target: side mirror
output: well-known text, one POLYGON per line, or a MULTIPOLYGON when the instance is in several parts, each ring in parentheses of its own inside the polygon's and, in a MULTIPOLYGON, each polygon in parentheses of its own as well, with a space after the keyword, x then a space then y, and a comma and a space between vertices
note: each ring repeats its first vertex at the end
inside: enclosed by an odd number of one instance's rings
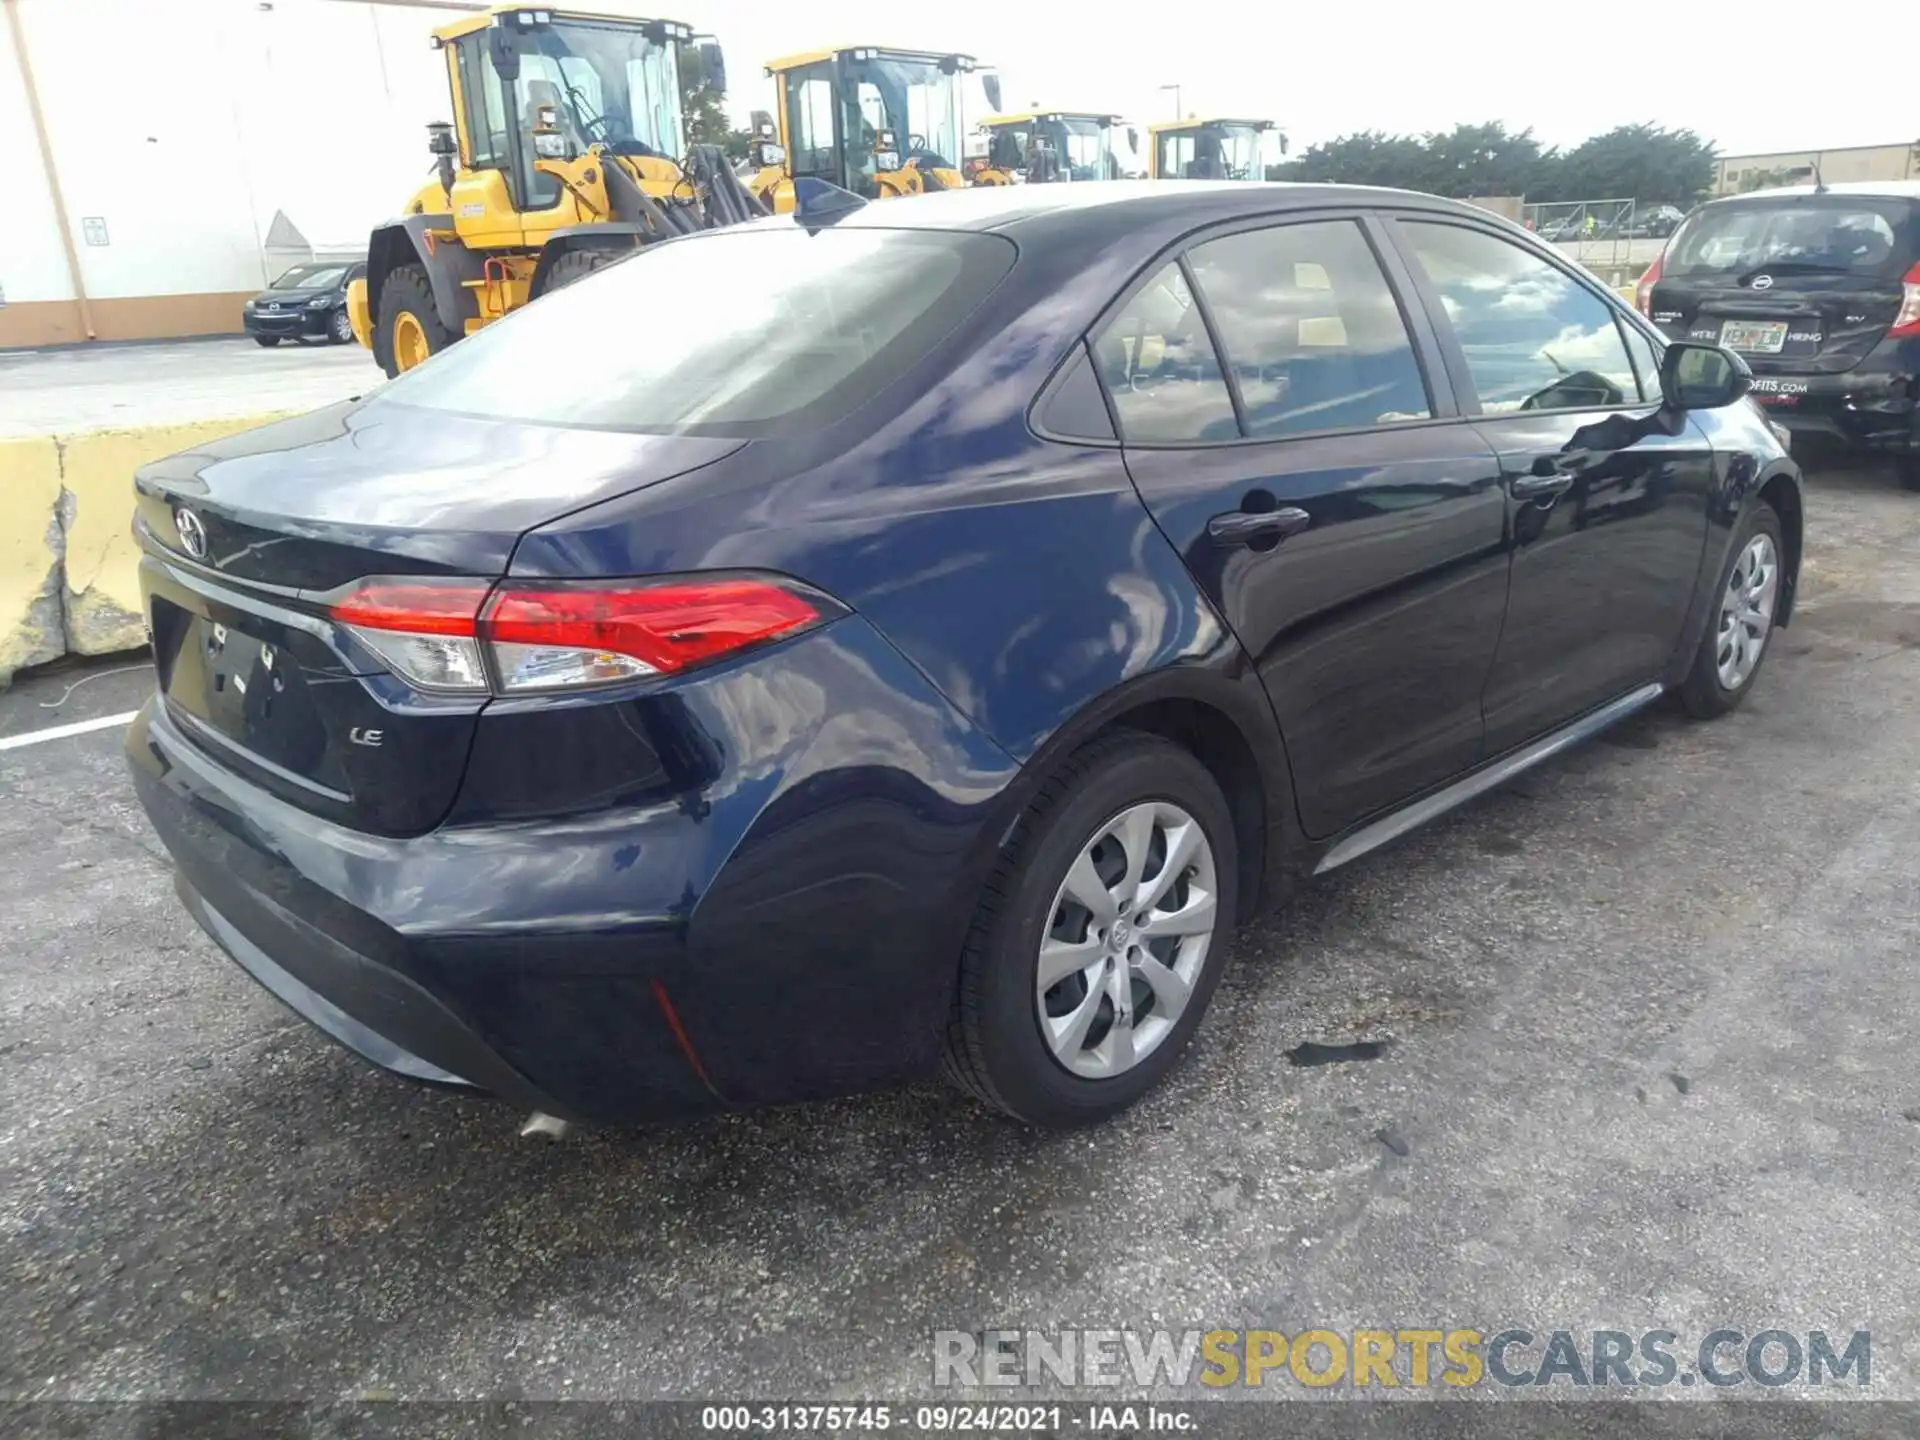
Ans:
POLYGON ((994 113, 1001 113, 1002 97, 1000 78, 996 72, 987 72, 982 75, 983 90, 994 113))
POLYGON ((1137 128, 1133 126, 1128 126, 1125 131, 1127 139, 1129 150, 1137 154, 1139 147, 1139 136, 1137 128))
POLYGON ((1659 373, 1663 401, 1668 408, 1685 411, 1722 408, 1734 403, 1749 393, 1754 382, 1750 368, 1737 354, 1720 346, 1686 342, 1670 342, 1662 356, 1659 373))
POLYGON ((520 73, 520 54, 510 31, 502 24, 494 24, 487 32, 489 50, 495 72, 503 82, 510 84, 518 80, 520 73))
POLYGON ((786 159, 786 153, 782 145, 769 141, 759 141, 750 146, 750 160, 757 169, 783 165, 786 159))
POLYGON ((726 69, 723 51, 718 41, 708 37, 702 37, 692 42, 688 57, 692 62, 691 68, 693 72, 688 88, 724 95, 727 89, 726 69))

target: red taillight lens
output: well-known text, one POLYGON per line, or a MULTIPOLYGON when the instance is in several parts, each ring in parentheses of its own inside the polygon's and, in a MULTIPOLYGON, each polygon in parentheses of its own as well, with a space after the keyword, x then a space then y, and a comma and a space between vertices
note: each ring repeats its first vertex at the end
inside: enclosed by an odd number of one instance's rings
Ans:
POLYGON ((823 603, 799 588, 768 577, 732 575, 647 582, 626 581, 546 584, 380 580, 363 582, 329 610, 405 678, 427 689, 503 693, 582 688, 683 671, 741 650, 797 633, 827 618, 823 603))
POLYGON ((1916 263, 1905 275, 1902 282, 1903 294, 1901 306, 1888 332, 1889 338, 1904 339, 1920 337, 1920 263, 1916 263))
MULTIPOLYGON (((636 585, 527 589, 503 586, 482 615, 481 634, 498 655, 509 646, 525 651, 564 650, 639 663, 642 673, 673 673, 803 629, 821 619, 819 609, 800 595, 765 579, 726 578, 636 585)), ((515 688, 504 655, 501 673, 504 688, 515 688)))
POLYGON ((361 582, 329 608, 333 618, 354 627, 450 636, 474 636, 478 613, 492 587, 483 581, 372 580, 361 582))
POLYGON ((476 630, 476 618, 492 586, 478 580, 376 579, 363 581, 329 607, 329 614, 350 628, 362 644, 380 656, 390 668, 415 685, 428 690, 464 693, 485 693, 489 687, 476 630))
POLYGON ((1663 256, 1657 256, 1651 265, 1637 281, 1635 289, 1635 307, 1644 315, 1651 319, 1652 315, 1652 292, 1662 273, 1663 256))

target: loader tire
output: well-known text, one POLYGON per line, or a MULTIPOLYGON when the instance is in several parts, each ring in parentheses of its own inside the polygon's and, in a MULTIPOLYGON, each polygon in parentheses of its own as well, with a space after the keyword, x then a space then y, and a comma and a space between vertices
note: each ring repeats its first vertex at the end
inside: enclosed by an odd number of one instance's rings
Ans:
POLYGON ((441 323, 433 298, 431 285, 423 265, 407 265, 390 270, 380 289, 378 317, 373 337, 375 358, 389 379, 450 346, 460 337, 441 323))
POLYGON ((630 252, 586 248, 573 250, 557 259, 550 268, 542 293, 549 293, 569 285, 590 274, 616 262, 630 252))

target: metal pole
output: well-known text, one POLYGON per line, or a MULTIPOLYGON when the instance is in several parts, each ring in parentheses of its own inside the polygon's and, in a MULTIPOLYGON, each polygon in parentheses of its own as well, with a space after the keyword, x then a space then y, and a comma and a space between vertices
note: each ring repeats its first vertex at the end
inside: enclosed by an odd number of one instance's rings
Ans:
POLYGON ((19 0, 0 0, 4 4, 12 43, 65 255, 86 338, 93 341, 97 336, 62 191, 19 16, 19 0))

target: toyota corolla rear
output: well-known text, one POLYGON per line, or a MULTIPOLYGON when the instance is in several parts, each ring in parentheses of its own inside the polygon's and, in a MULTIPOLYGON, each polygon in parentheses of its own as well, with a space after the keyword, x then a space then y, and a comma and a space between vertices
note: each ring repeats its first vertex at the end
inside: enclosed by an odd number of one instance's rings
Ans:
POLYGON ((925 1069, 948 1003, 914 937, 950 933, 984 815, 1014 769, 881 634, 803 574, 730 559, 725 530, 641 526, 650 543, 614 547, 550 528, 597 506, 675 505, 720 491, 744 505, 781 470, 783 427, 846 412, 927 354, 1007 271, 1012 247, 985 235, 767 232, 676 242, 526 309, 361 402, 252 432, 149 466, 139 474, 137 523, 158 686, 128 739, 139 795, 178 867, 182 899, 233 959, 309 1021, 370 1060, 417 1079, 474 1086, 548 1113, 614 1121, 855 1089, 925 1069), (878 1013, 895 1018, 899 1043, 842 1044, 839 1036, 878 1013), (648 334, 609 334, 608 315, 642 315, 648 334))

